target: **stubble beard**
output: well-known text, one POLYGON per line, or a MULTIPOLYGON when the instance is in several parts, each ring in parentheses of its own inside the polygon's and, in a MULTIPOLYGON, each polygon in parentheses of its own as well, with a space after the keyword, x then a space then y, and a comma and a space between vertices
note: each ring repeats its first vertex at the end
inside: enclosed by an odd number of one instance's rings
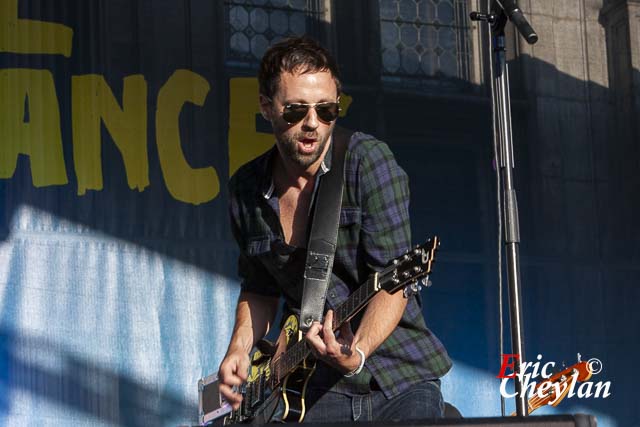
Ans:
POLYGON ((298 132, 291 136, 284 136, 279 140, 279 144, 282 154, 287 158, 293 161, 297 165, 304 169, 306 169, 317 161, 323 153, 329 138, 330 133, 322 137, 316 133, 312 134, 305 132, 298 132), (298 140, 306 137, 317 138, 317 148, 311 153, 305 154, 298 151, 298 140))

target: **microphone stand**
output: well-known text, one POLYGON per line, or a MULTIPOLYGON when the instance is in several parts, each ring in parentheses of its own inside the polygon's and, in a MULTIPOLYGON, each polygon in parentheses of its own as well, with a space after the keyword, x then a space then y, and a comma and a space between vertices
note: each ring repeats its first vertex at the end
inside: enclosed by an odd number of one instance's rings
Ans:
POLYGON ((516 415, 528 416, 527 400, 523 389, 521 368, 524 357, 519 253, 520 235, 516 194, 513 175, 514 161, 511 120, 508 68, 506 60, 505 37, 505 27, 509 19, 529 44, 535 43, 538 37, 527 21, 514 0, 491 0, 488 14, 476 12, 470 14, 471 20, 487 22, 491 25, 492 71, 492 107, 494 142, 496 158, 502 180, 503 200, 502 212, 503 216, 509 297, 512 352, 519 356, 514 362, 516 401, 516 415))

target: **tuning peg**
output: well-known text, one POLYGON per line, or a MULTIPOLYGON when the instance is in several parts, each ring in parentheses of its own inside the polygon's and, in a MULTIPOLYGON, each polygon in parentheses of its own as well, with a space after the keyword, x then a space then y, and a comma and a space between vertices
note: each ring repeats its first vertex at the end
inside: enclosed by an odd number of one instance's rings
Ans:
POLYGON ((429 278, 429 276, 427 276, 421 279, 421 285, 427 288, 431 286, 432 285, 432 281, 429 278))
POLYGON ((577 361, 578 363, 581 362, 581 354, 579 353, 577 353, 577 361))
POLYGON ((422 287, 417 281, 415 281, 410 284, 404 288, 403 293, 404 297, 407 298, 415 294, 419 293, 422 287))

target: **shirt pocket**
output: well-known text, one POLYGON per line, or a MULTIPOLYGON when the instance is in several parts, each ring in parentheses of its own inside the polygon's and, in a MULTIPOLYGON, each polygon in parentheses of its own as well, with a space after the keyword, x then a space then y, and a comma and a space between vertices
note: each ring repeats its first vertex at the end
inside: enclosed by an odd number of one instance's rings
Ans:
POLYGON ((359 224, 361 220, 361 212, 360 208, 356 207, 343 207, 340 212, 339 227, 348 227, 354 225, 359 224))

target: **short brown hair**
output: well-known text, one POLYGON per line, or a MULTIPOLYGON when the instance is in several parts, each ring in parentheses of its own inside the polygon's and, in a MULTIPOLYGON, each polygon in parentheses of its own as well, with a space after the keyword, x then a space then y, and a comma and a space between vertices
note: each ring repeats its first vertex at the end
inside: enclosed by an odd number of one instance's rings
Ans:
POLYGON ((282 72, 295 73, 312 73, 329 70, 336 84, 339 96, 341 89, 338 67, 328 50, 312 39, 306 36, 285 39, 273 45, 267 50, 262 59, 258 76, 260 93, 271 98, 276 91, 282 72))

